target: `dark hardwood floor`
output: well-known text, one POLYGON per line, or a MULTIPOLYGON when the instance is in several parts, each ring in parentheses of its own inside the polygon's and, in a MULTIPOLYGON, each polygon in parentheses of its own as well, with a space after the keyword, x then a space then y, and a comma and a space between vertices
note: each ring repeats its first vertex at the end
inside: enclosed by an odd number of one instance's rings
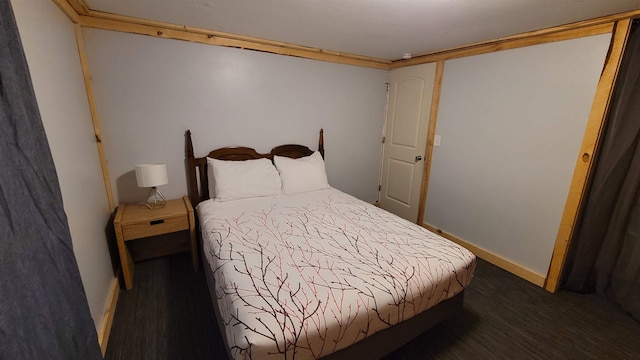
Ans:
MULTIPOLYGON (((474 280, 466 292, 463 311, 430 330, 388 356, 386 360, 407 359, 640 359, 640 323, 621 311, 617 306, 598 296, 561 292, 552 294, 486 262, 479 260, 474 280)), ((188 252, 147 261, 136 263, 133 290, 121 290, 105 359, 222 359, 226 356, 217 328, 203 272, 193 273, 188 252)))

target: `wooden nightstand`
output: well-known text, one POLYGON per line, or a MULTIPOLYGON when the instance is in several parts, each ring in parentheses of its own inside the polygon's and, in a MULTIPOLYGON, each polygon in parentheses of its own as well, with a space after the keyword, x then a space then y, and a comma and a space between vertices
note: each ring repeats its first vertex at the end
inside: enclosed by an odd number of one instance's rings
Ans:
POLYGON ((133 284, 134 262, 133 257, 126 243, 127 241, 176 232, 188 230, 194 271, 198 270, 198 253, 196 241, 194 211, 188 197, 186 196, 180 199, 168 200, 164 208, 150 210, 143 204, 130 205, 121 204, 118 209, 114 221, 117 242, 125 285, 128 290, 132 288, 133 284))

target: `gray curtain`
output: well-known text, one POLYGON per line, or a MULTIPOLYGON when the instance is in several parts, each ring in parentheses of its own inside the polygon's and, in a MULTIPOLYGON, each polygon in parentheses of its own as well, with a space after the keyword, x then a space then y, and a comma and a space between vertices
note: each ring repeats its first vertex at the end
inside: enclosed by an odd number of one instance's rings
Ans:
POLYGON ((96 332, 89 310, 74 254, 56 173, 41 120, 11 5, 9 0, 0 0, 0 359, 102 359, 96 332))
POLYGON ((638 20, 635 20, 624 55, 615 89, 612 103, 589 192, 578 226, 571 243, 572 244, 566 264, 562 288, 582 292, 595 292, 606 295, 618 303, 636 319, 640 320, 640 118, 640 31, 638 31, 638 20))

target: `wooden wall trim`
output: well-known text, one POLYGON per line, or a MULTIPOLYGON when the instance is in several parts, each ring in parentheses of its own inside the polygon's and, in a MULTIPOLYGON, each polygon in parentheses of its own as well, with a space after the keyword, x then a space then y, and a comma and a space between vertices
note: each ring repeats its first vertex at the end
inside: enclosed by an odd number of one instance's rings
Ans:
POLYGON ((431 167, 433 156, 434 141, 439 107, 444 69, 444 61, 437 61, 431 107, 427 138, 427 142, 421 187, 421 191, 419 203, 418 218, 417 220, 418 224, 423 222, 427 199, 431 167))
POLYGON ((545 277, 509 260, 468 242, 433 226, 425 223, 421 223, 421 226, 454 242, 464 247, 473 253, 478 257, 511 273, 521 278, 541 287, 545 284, 545 277))
POLYGON ((88 61, 85 50, 84 41, 80 25, 74 24, 76 39, 85 85, 90 112, 92 122, 94 130, 99 158, 108 201, 111 214, 115 210, 115 206, 105 151, 102 142, 102 137, 98 114, 91 78, 88 61))
POLYGON ((101 327, 98 336, 98 340, 101 350, 103 358, 106 353, 108 342, 109 337, 112 326, 120 290, 119 285, 118 278, 114 277, 111 283, 110 292, 108 303, 104 313, 101 327))
POLYGON ((586 195, 587 184, 593 170, 594 153, 596 152, 606 120, 620 65, 630 30, 631 19, 618 21, 614 30, 611 48, 607 57, 604 68, 599 81, 581 146, 576 163, 573 176, 558 232, 555 244, 545 287, 549 292, 555 292, 559 287, 564 265, 580 209, 586 195))
POLYGON ((390 66, 391 69, 414 65, 458 58, 506 50, 577 38, 608 33, 612 32, 613 26, 613 22, 580 27, 576 28, 568 25, 532 32, 525 33, 469 45, 413 58, 409 60, 401 60, 393 61, 390 66))
POLYGON ((203 29, 155 21, 91 11, 89 16, 79 15, 79 25, 86 27, 130 33, 170 39, 180 40, 198 43, 252 50, 336 63, 388 70, 391 62, 387 60, 342 53, 278 42, 246 37, 203 29))

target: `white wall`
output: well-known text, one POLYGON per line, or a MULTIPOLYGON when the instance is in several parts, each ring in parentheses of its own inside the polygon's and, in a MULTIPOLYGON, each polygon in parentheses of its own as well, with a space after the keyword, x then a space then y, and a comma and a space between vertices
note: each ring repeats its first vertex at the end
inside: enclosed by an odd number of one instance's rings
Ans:
POLYGON ((12 3, 32 79, 39 108, 59 179, 65 210, 68 220, 74 250, 91 313, 97 331, 99 331, 108 301, 111 282, 114 278, 105 233, 110 214, 92 126, 73 27, 67 17, 49 0, 13 0, 12 3))
POLYGON ((475 245, 545 277, 547 273, 557 233, 594 95, 611 37, 605 34, 446 61, 436 134, 441 135, 441 146, 434 149, 427 203, 424 221, 475 245))
POLYGON ((184 161, 184 133, 188 128, 192 131, 196 156, 204 156, 210 149, 226 146, 249 146, 266 153, 274 146, 289 143, 300 143, 316 149, 319 128, 325 129, 326 164, 330 184, 365 201, 377 200, 379 160, 386 94, 387 71, 364 68, 250 51, 92 29, 83 29, 116 203, 141 201, 147 191, 136 187, 133 170, 136 163, 163 162, 167 164, 169 184, 159 188, 169 199, 187 194, 184 161))

